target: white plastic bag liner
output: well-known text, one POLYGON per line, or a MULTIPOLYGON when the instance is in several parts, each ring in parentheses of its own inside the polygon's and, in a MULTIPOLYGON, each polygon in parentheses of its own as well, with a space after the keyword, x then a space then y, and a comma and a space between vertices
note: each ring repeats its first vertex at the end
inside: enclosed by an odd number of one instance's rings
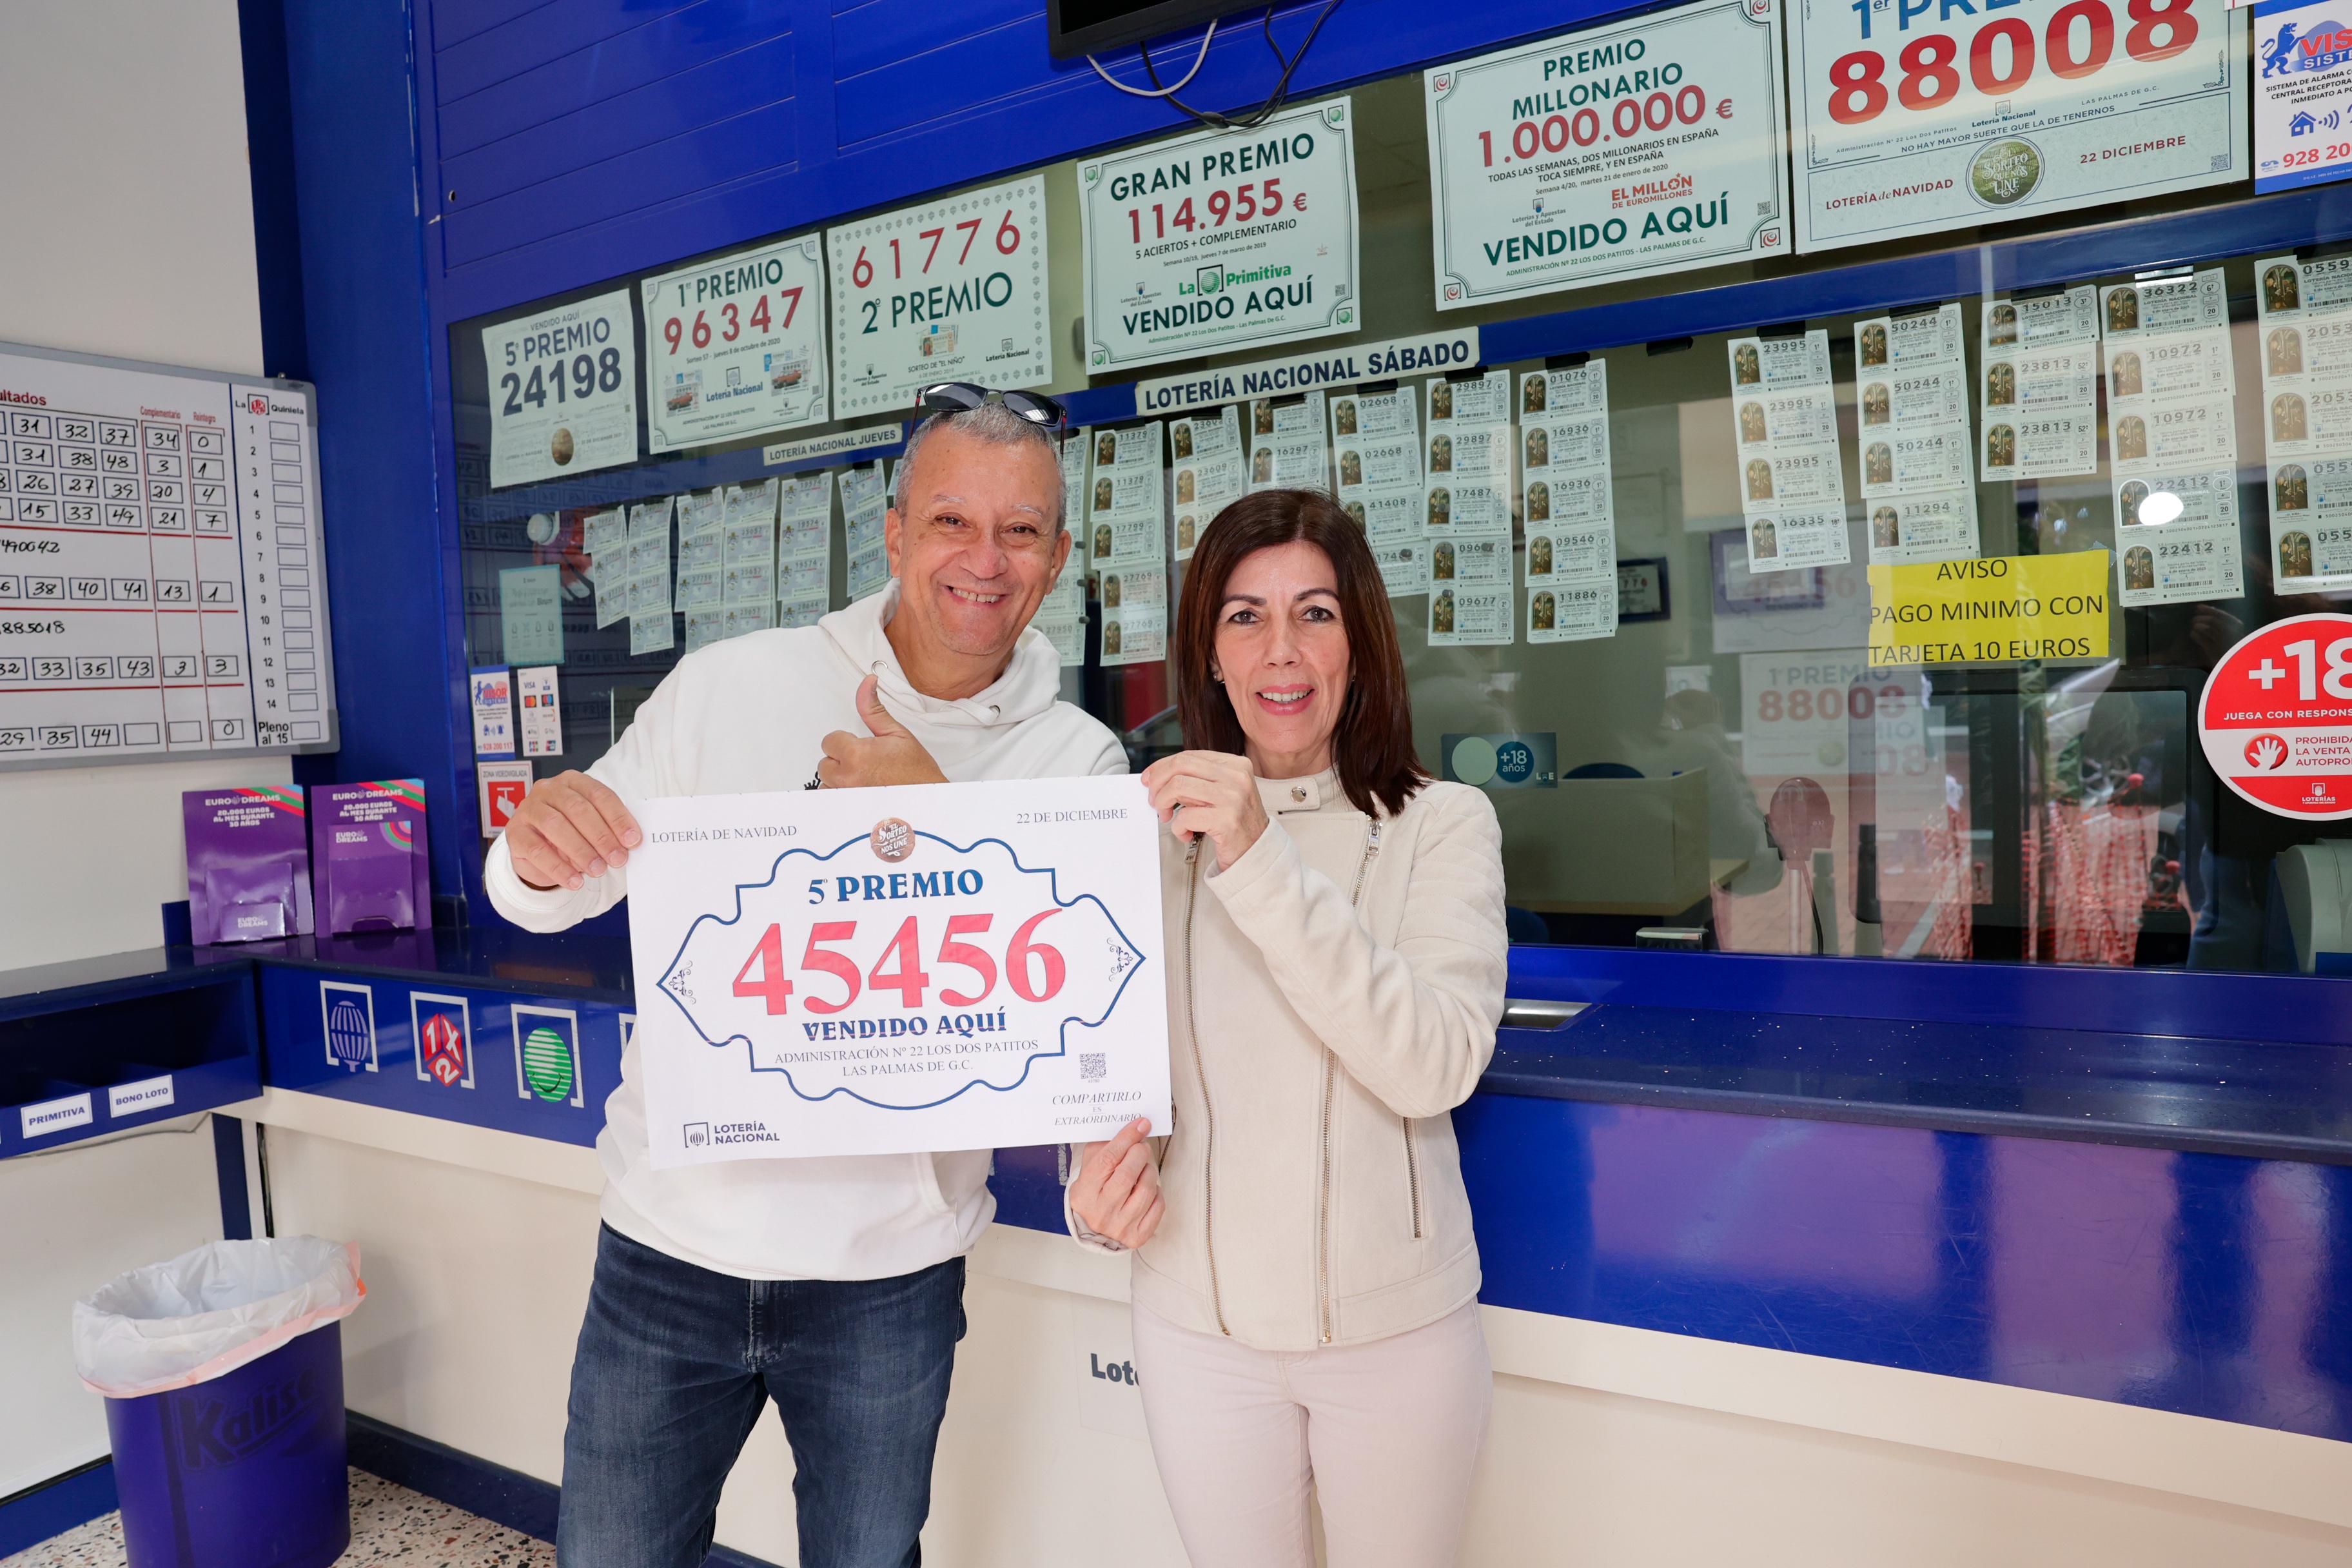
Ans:
POLYGON ((129 1399, 208 1381, 251 1363, 301 1334, 348 1316, 365 1297, 357 1245, 307 1237, 213 1242, 169 1261, 130 1271, 74 1304, 72 1331, 77 1371, 87 1388, 110 1398, 129 1399))

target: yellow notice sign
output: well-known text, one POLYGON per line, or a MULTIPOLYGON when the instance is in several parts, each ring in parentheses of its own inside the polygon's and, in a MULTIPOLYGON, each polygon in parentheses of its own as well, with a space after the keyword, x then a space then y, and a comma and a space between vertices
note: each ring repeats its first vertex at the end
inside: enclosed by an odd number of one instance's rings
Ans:
POLYGON ((2104 550, 2053 555, 2002 557, 1917 564, 1873 565, 1867 569, 1871 591, 1869 662, 1873 667, 1948 663, 2106 657, 2109 650, 2110 555, 2104 550))

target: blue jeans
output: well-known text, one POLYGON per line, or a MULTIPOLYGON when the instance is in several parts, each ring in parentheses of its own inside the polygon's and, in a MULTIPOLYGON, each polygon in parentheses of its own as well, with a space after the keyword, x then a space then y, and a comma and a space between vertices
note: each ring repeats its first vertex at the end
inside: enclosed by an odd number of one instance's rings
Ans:
POLYGON ((935 1444, 949 1390, 955 1345, 964 1331, 961 1258, 908 1275, 869 1281, 751 1281, 708 1270, 643 1246, 604 1227, 571 1387, 558 1541, 562 1568, 698 1568, 712 1544, 719 1489, 768 1399, 775 1400, 793 1457, 800 1562, 806 1568, 910 1568, 920 1562, 919 1534, 928 1514, 935 1444))

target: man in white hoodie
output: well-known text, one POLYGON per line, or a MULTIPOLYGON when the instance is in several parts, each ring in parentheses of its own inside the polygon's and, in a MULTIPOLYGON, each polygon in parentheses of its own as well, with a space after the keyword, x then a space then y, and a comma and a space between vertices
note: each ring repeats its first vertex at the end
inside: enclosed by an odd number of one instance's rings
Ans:
MULTIPOLYGON (((895 1568, 918 1563, 935 1446, 962 1320, 963 1257, 993 1215, 986 1152, 747 1161, 655 1171, 648 1160, 641 1063, 628 1051, 596 1145, 607 1177, 598 1257, 571 1390, 558 1543, 563 1568, 695 1568, 709 1550, 720 1487, 767 1399, 775 1400, 794 1455, 799 1554, 803 1568, 895 1568)), ((1059 657, 1028 624, 1071 553, 1056 445, 1050 432, 992 401, 925 420, 908 444, 885 530, 893 584, 807 628, 758 632, 688 655, 660 685, 612 750, 588 770, 540 782, 491 850, 484 878, 494 907, 525 929, 552 932, 609 909, 625 895, 627 852, 641 841, 630 805, 653 796, 1120 773, 1127 765, 1117 736, 1059 697, 1059 657)))

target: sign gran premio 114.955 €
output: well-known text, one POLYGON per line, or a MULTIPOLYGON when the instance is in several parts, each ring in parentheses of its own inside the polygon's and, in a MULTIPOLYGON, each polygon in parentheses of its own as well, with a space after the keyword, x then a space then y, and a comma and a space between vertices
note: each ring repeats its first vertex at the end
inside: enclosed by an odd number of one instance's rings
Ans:
POLYGON ((1357 331, 1361 328, 1357 199, 1350 100, 1343 98, 1280 113, 1255 129, 1196 133, 1080 163, 1077 174, 1084 237, 1087 370, 1092 374, 1357 331))

